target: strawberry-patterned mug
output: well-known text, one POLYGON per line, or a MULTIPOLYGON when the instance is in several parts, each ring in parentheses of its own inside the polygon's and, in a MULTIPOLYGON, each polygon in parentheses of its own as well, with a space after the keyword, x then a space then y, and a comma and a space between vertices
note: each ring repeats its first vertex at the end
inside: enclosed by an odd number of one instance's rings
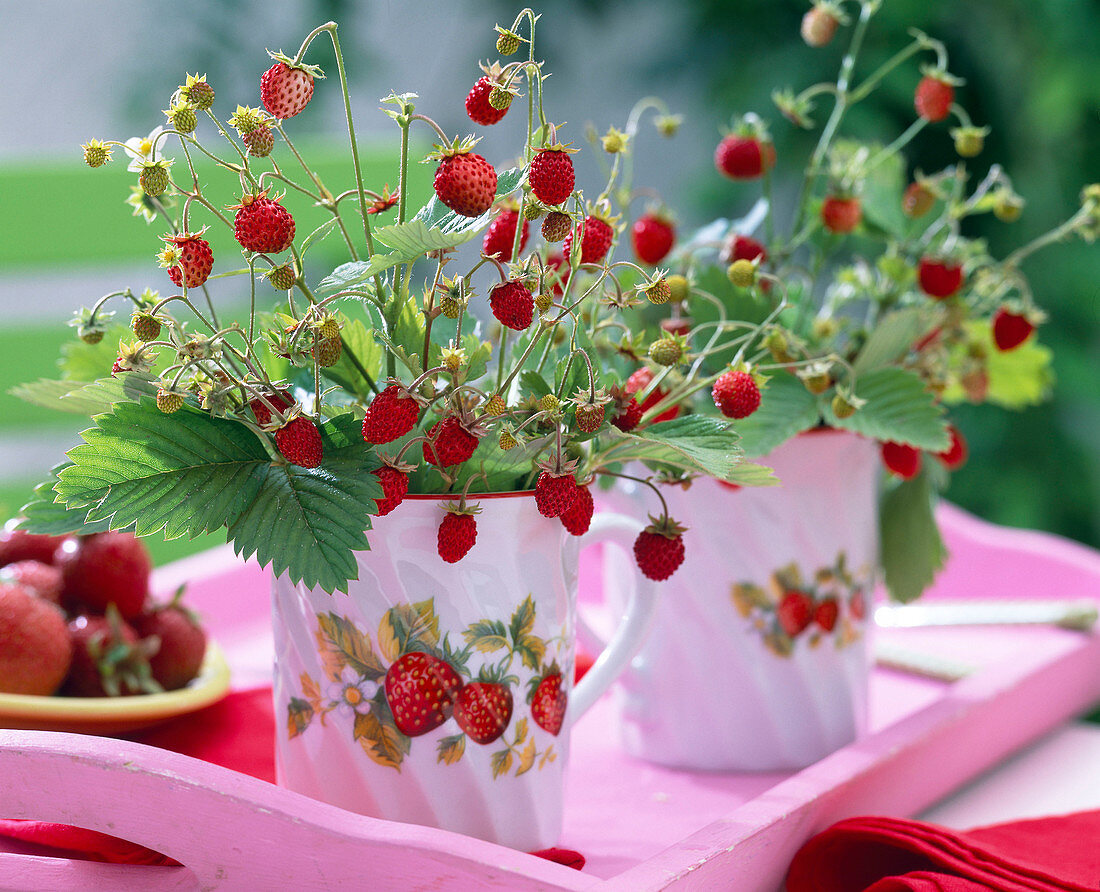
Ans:
POLYGON ((561 832, 563 778, 571 724, 593 704, 642 643, 655 609, 656 588, 643 580, 628 583, 623 617, 610 643, 578 685, 573 684, 579 549, 605 539, 628 549, 643 525, 622 515, 598 514, 584 537, 568 535, 559 520, 542 517, 530 492, 471 497, 479 506, 476 543, 457 563, 445 563, 437 552, 437 533, 449 497, 410 496, 391 513, 375 521, 370 551, 358 553, 359 576, 346 593, 329 594, 277 577, 273 587, 278 781, 287 788, 358 813, 452 830, 527 851, 553 846, 561 832))

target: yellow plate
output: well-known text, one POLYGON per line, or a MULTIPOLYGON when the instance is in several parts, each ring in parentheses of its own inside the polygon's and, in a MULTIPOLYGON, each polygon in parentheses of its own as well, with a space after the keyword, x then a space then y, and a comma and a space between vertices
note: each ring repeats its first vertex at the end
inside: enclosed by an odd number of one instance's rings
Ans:
POLYGON ((229 691, 230 671, 223 653, 214 642, 208 642, 204 661, 199 674, 187 687, 171 692, 118 697, 76 697, 19 695, 0 693, 0 727, 11 729, 64 731, 103 735, 121 734, 139 730, 208 706, 222 699, 229 691))

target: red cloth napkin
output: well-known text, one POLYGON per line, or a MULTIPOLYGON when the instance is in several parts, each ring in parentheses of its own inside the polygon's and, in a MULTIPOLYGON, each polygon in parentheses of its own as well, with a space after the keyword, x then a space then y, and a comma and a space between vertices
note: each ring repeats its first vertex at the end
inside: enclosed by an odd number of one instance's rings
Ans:
POLYGON ((1074 892, 1100 889, 1100 810, 1068 815, 1013 822, 963 832, 916 821, 884 817, 859 817, 841 821, 810 840, 794 857, 787 878, 787 892, 1014 892, 1074 892))
MULTIPOLYGON (((274 737, 275 731, 272 691, 270 686, 232 693, 218 703, 192 714, 129 736, 132 740, 198 758, 273 783, 275 779, 274 737)), ((95 831, 61 824, 0 818, 0 835, 56 850, 57 856, 104 862, 129 864, 174 865, 173 859, 140 845, 95 831)), ((531 854, 578 869, 584 867, 585 857, 571 850, 552 848, 531 854)))

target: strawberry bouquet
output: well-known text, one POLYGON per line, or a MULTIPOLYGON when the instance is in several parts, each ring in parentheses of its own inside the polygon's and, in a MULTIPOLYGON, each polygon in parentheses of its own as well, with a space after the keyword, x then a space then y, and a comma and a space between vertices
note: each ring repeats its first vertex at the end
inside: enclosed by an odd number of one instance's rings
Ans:
POLYGON ((786 125, 814 129, 815 103, 831 105, 810 158, 779 158, 765 121, 751 112, 736 119, 713 153, 716 172, 736 185, 735 200, 748 210, 738 220, 719 219, 703 227, 674 249, 666 214, 644 215, 633 225, 635 252, 642 262, 668 264, 675 297, 666 307, 646 310, 646 331, 637 326, 630 357, 646 385, 640 396, 655 414, 693 413, 736 419, 746 454, 762 457, 802 432, 823 428, 847 430, 878 441, 889 477, 880 504, 881 558, 888 590, 899 599, 915 598, 931 581, 946 554, 932 518, 933 498, 968 455, 964 437, 951 422, 947 407, 965 400, 1019 409, 1043 400, 1051 387, 1050 355, 1034 334, 1043 317, 1022 266, 1035 251, 1075 234, 1090 240, 1100 234, 1100 185, 1085 188, 1080 208, 1051 231, 997 259, 983 241, 966 235, 970 218, 990 213, 1008 225, 1019 217, 1024 204, 1005 169, 979 162, 988 128, 976 126, 960 103, 962 83, 951 74, 944 44, 918 32, 876 71, 859 71, 859 50, 879 3, 816 0, 802 22, 802 37, 810 47, 821 47, 850 24, 850 45, 835 81, 772 94, 786 125), (885 77, 912 76, 914 119, 907 129, 880 142, 844 136, 848 111, 871 97, 885 77), (958 162, 936 173, 909 172, 901 151, 923 130, 940 131, 953 140, 958 162), (788 174, 802 176, 793 207, 773 199, 773 182, 788 174))
MULTIPOLYGON (((493 140, 447 134, 415 105, 415 94, 391 94, 381 101, 399 136, 387 183, 367 182, 356 137, 337 25, 329 22, 310 33, 293 56, 276 53, 259 81, 260 106, 239 105, 229 116, 216 105, 214 84, 191 74, 169 97, 165 123, 144 139, 87 142, 83 160, 94 169, 123 153, 136 177, 130 204, 156 228, 157 289, 122 288, 83 308, 72 321, 80 340, 66 351, 64 380, 27 384, 25 398, 91 415, 94 423, 24 511, 24 528, 47 534, 125 529, 174 537, 224 529, 236 550, 305 585, 343 591, 356 573, 355 552, 368 548, 367 532, 412 493, 452 495, 438 532, 438 555, 459 562, 476 542, 478 494, 533 489, 539 511, 575 535, 586 531, 593 511, 589 481, 630 461, 650 459, 664 467, 746 484, 767 482, 767 471, 744 461, 729 421, 701 414, 662 421, 632 394, 641 384, 601 365, 594 345, 640 324, 639 308, 669 303, 679 285, 662 271, 613 258, 618 225, 609 208, 627 137, 613 129, 604 146, 615 158, 608 184, 590 202, 576 183, 569 136, 548 119, 547 76, 535 56, 536 15, 525 9, 510 28, 497 28, 496 48, 505 61, 483 66, 464 103, 472 123, 488 129, 508 115, 526 115, 527 128, 516 166, 498 170, 484 155, 508 156, 493 140), (327 182, 292 141, 292 119, 308 111, 313 93, 331 83, 306 57, 315 39, 332 41, 346 117, 347 149, 338 187, 327 182), (419 133, 436 138, 434 194, 418 208, 410 182, 413 147, 419 133), (314 259, 322 242, 340 244, 341 262, 322 264, 314 259), (295 220, 318 208, 325 218, 307 232, 295 220), (218 187, 232 192, 228 205, 215 200, 218 187), (481 236, 481 251, 457 250, 481 236), (532 227, 541 226, 541 240, 529 245, 532 227), (234 247, 217 247, 231 233, 234 247)), ((684 558, 679 526, 660 508, 634 548, 643 570, 656 579, 670 575, 684 558)), ((670 134, 676 120, 664 115, 657 129, 670 134)))

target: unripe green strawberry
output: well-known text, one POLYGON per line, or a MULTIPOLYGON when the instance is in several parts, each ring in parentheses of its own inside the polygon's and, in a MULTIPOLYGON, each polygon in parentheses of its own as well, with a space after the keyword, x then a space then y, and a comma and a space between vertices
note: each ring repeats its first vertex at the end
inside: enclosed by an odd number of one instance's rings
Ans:
POLYGON ((180 94, 200 110, 207 110, 212 106, 215 96, 215 92, 211 85, 207 83, 205 74, 200 76, 187 75, 186 82, 180 89, 180 94))
POLYGON ((560 211, 551 211, 544 219, 541 230, 544 240, 553 243, 560 242, 569 234, 572 221, 568 214, 560 211))
POLYGON ((143 163, 141 172, 139 176, 139 183, 146 194, 153 197, 159 196, 165 193, 170 186, 168 163, 163 160, 159 161, 151 161, 143 163))
POLYGON ((318 334, 322 339, 339 338, 341 333, 341 327, 337 319, 332 316, 326 316, 317 329, 318 334))
POLYGON ((131 319, 131 328, 138 339, 146 342, 155 340, 159 335, 161 328, 161 321, 151 313, 139 310, 133 313, 131 319))
POLYGON ((340 359, 342 352, 342 340, 338 337, 333 338, 320 338, 312 349, 312 355, 318 366, 325 368, 335 365, 340 359))
POLYGON ((183 133, 190 133, 194 131, 197 125, 197 117, 194 105, 185 100, 171 106, 165 113, 173 129, 183 133))
POLYGON ((156 404, 158 409, 165 414, 173 414, 183 406, 184 398, 182 394, 171 389, 159 388, 156 397, 156 404))
POLYGON ((270 127, 264 126, 259 126, 242 134, 242 140, 248 148, 248 154, 255 157, 266 157, 270 155, 274 147, 274 137, 270 127))
POLYGON ((498 86, 494 86, 489 93, 488 101, 491 106, 498 110, 504 110, 510 107, 514 95, 508 90, 498 86))
POLYGON ((507 429, 502 429, 498 438, 498 444, 502 451, 507 451, 516 447, 518 443, 511 431, 507 429))
POLYGON ((510 30, 497 26, 498 37, 496 43, 497 52, 502 56, 509 56, 515 54, 520 47, 521 40, 519 36, 510 30))
POLYGON ((831 405, 834 415, 839 419, 845 419, 854 415, 857 410, 858 406, 838 392, 833 398, 831 405))
POLYGON ((503 397, 499 394, 495 394, 485 403, 485 410, 488 415, 498 416, 507 411, 507 404, 503 397))
POLYGON ((545 214, 547 209, 539 202, 535 198, 530 198, 523 204, 523 214, 524 218, 530 221, 539 219, 545 214))
POLYGON ((438 305, 440 310, 445 317, 449 319, 457 319, 462 313, 466 306, 466 301, 454 294, 447 292, 441 297, 438 305))
POLYGON ((78 337, 85 343, 92 345, 100 343, 103 339, 105 333, 103 329, 92 326, 80 326, 78 329, 78 337))
POLYGON ((110 160, 110 148, 106 146, 99 140, 93 139, 87 143, 82 145, 84 160, 89 167, 98 168, 110 160))
POLYGON ((963 126, 952 130, 951 135, 954 141, 955 150, 961 157, 968 158, 974 157, 980 154, 984 147, 984 140, 990 129, 971 126, 963 126))
POLYGON ((550 413, 555 413, 560 410, 561 404, 557 396, 553 394, 545 394, 539 401, 539 408, 543 411, 550 413))
POLYGON ((649 355, 652 360, 659 365, 666 366, 672 366, 678 363, 683 353, 682 344, 676 337, 663 337, 650 344, 649 355))
POLYGON ((297 279, 296 271, 292 263, 288 262, 279 266, 273 267, 265 276, 274 289, 281 291, 285 291, 291 289, 294 285, 297 279))
POLYGON ((665 277, 670 289, 670 299, 675 302, 681 303, 688 298, 690 291, 690 287, 687 278, 682 275, 676 274, 665 277))
POLYGON ((549 292, 540 292, 534 299, 535 306, 539 313, 543 314, 553 306, 553 294, 549 292))
POLYGON ((671 297, 671 288, 666 278, 661 277, 644 289, 647 297, 650 302, 655 305, 661 305, 667 303, 671 297))
POLYGON ((756 266, 751 260, 739 259, 730 264, 727 270, 727 276, 732 284, 738 287, 746 288, 751 286, 755 283, 756 277, 756 266))

